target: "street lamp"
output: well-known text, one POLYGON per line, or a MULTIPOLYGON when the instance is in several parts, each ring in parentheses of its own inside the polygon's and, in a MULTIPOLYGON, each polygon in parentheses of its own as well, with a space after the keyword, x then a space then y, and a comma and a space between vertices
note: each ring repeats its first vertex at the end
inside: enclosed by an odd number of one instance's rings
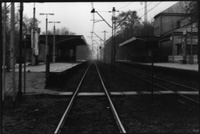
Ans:
POLYGON ((50 60, 49 62, 49 57, 48 42, 48 35, 47 31, 48 27, 48 15, 54 15, 54 13, 41 13, 38 15, 46 15, 46 34, 45 49, 45 56, 46 70, 46 83, 49 76, 50 65, 49 64, 50 60))
POLYGON ((56 27, 55 29, 55 23, 62 23, 59 21, 50 21, 47 23, 54 23, 54 36, 53 40, 54 38, 53 43, 53 62, 55 63, 56 56, 55 52, 56 48, 55 43, 55 31, 56 27))

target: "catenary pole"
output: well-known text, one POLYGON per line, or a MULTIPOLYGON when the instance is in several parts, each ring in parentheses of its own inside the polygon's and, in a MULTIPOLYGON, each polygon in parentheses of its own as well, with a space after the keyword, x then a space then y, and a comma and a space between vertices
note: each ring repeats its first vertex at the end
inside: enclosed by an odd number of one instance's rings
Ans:
POLYGON ((3 89, 2 98, 4 102, 5 88, 5 72, 6 74, 5 70, 6 70, 5 66, 6 64, 5 65, 6 57, 6 2, 4 2, 4 6, 3 17, 3 72, 2 76, 3 78, 2 89, 2 91, 3 89))
POLYGON ((33 27, 32 28, 33 32, 33 36, 32 40, 33 38, 32 51, 32 65, 35 65, 36 64, 35 53, 35 28, 36 30, 35 25, 35 3, 34 1, 33 14, 33 27))
MULTIPOLYGON (((198 79, 199 83, 198 81, 199 85, 198 83, 199 89, 200 92, 200 47, 199 43, 200 37, 200 31, 199 33, 200 29, 200 26, 199 28, 200 21, 199 17, 197 18, 198 22, 198 43, 197 41, 198 47, 198 75, 199 79, 198 77, 199 81, 198 79)), ((198 7, 197 5, 198 8, 198 12, 197 15, 200 16, 200 1, 198 0, 197 3, 198 7)), ((200 94, 199 96, 199 102, 200 100, 200 94)))
POLYGON ((13 92, 13 102, 15 108, 15 102, 16 90, 15 75, 15 63, 16 63, 15 59, 16 61, 15 56, 15 44, 14 46, 15 42, 15 36, 14 38, 15 34, 15 5, 13 1, 11 4, 11 27, 10 42, 10 48, 11 56, 10 54, 11 59, 10 57, 11 62, 11 66, 13 71, 12 74, 12 80, 13 84, 12 82, 13 92))
POLYGON ((145 1, 144 4, 145 5, 144 10, 144 22, 147 23, 147 1, 145 1))
POLYGON ((18 99, 22 99, 22 41, 23 35, 22 31, 23 17, 23 2, 20 2, 20 22, 19 35, 20 33, 19 38, 19 82, 18 89, 19 87, 18 91, 18 95, 17 93, 18 96, 18 99))
POLYGON ((54 24, 54 28, 52 29, 54 29, 53 42, 53 61, 55 64, 55 57, 56 59, 55 54, 55 22, 54 24))
MULTIPOLYGON (((2 134, 2 122, 3 118, 2 120, 3 114, 3 108, 2 93, 2 77, 0 77, 0 91, 1 89, 0 94, 0 102, 1 100, 0 109, 0 134, 2 134)), ((2 37, 1 39, 2 35, 2 32, 0 32, 0 76, 2 76, 2 56, 3 58, 2 51, 2 45, 3 41, 2 43, 2 37)), ((0 0, 0 20, 2 20, 2 3, 0 0)), ((0 31, 2 31, 2 21, 0 21, 0 31)))

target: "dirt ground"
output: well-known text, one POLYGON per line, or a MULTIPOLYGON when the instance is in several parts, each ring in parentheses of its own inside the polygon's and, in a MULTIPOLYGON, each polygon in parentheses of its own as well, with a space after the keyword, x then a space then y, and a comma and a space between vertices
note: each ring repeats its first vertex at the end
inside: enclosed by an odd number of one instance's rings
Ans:
MULTIPOLYGON (((195 104, 189 103, 181 99, 177 99, 177 96, 173 95, 155 95, 153 96, 140 94, 142 95, 124 96, 113 96, 112 99, 124 126, 128 133, 186 133, 184 134, 190 133, 194 134, 199 133, 199 106, 195 104)), ((36 92, 38 93, 43 91, 46 93, 54 92, 58 91, 62 91, 62 89, 58 89, 44 90, 44 80, 45 75, 42 73, 27 73, 27 85, 26 91, 29 92, 29 95, 24 96, 22 100, 17 100, 14 109, 14 104, 10 96, 6 97, 4 104, 3 115, 3 134, 52 134, 55 130, 60 119, 69 101, 70 97, 43 94, 37 95, 30 95, 30 93, 36 92)), ((114 91, 128 91, 132 90, 134 91, 138 91, 138 87, 143 86, 141 87, 145 88, 144 84, 134 81, 128 80, 131 79, 123 75, 111 74, 108 72, 103 73, 109 89, 111 89, 114 91)), ((101 129, 109 130, 110 125, 104 128, 98 129, 99 132, 94 132, 91 124, 88 127, 88 123, 83 124, 80 129, 75 132, 78 133, 103 133, 101 129)), ((93 104, 93 98, 88 98, 88 105, 84 105, 82 108, 86 109, 93 104)), ((69 81, 69 82, 78 81, 75 74, 69 81)), ((67 84, 65 85, 69 87, 70 92, 76 84, 73 85, 67 84)), ((87 111, 91 116, 96 115, 90 111, 87 111)), ((8 87, 12 83, 8 79, 8 87)), ((76 121, 80 121, 77 118, 76 121)), ((104 124, 99 124, 102 126, 104 124)))

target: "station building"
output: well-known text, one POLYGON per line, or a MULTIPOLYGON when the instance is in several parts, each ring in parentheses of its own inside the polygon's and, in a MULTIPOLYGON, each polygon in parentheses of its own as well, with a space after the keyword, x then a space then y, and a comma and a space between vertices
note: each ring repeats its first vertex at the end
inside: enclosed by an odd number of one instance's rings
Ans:
MULTIPOLYGON (((197 63, 198 43, 198 32, 197 23, 190 23, 188 15, 186 12, 185 7, 187 3, 182 1, 173 5, 162 12, 158 13, 154 18, 154 36, 145 37, 145 36, 140 37, 138 36, 133 37, 115 46, 116 50, 116 56, 115 60, 123 60, 143 62, 150 62, 152 57, 152 51, 153 53, 155 62, 171 62, 195 64, 197 63)), ((104 52, 105 52, 104 59, 108 64, 111 59, 111 51, 112 46, 111 41, 105 45, 104 52)))
MULTIPOLYGON (((71 62, 79 60, 87 60, 89 57, 90 51, 86 41, 83 35, 55 35, 55 62, 71 62)), ((36 53, 35 51, 37 51, 37 59, 39 62, 45 62, 45 58, 46 54, 45 49, 46 35, 39 35, 39 38, 37 43, 35 43, 39 45, 37 47, 36 44, 34 49, 31 44, 31 35, 27 35, 25 40, 24 43, 25 44, 22 51, 23 51, 22 55, 26 57, 26 61, 31 61, 33 56, 32 57, 33 53, 36 53), (33 52, 32 49, 33 49, 35 50, 33 52)), ((48 48, 50 57, 49 58, 51 63, 53 60, 53 47, 54 35, 48 35, 48 48)))
POLYGON ((163 62, 171 62, 192 63, 197 63, 197 56, 198 34, 197 23, 191 23, 189 22, 189 18, 187 14, 185 9, 186 3, 183 1, 179 2, 178 2, 162 12, 158 14, 154 17, 155 22, 154 23, 154 32, 155 36, 159 38, 158 45, 159 52, 163 62))

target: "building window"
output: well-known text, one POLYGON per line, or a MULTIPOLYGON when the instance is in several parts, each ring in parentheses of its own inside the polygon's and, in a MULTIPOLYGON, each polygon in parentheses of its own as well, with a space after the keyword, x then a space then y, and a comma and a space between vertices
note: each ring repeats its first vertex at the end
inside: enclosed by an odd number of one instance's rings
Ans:
POLYGON ((177 22, 177 27, 175 28, 180 28, 181 22, 179 19, 177 22))
POLYGON ((181 44, 177 44, 177 55, 182 55, 182 48, 181 44))
MULTIPOLYGON (((198 53, 198 49, 197 45, 194 45, 193 43, 192 50, 192 55, 197 55, 198 53)), ((186 49, 187 55, 190 55, 191 49, 191 45, 187 45, 187 48, 186 49)))

